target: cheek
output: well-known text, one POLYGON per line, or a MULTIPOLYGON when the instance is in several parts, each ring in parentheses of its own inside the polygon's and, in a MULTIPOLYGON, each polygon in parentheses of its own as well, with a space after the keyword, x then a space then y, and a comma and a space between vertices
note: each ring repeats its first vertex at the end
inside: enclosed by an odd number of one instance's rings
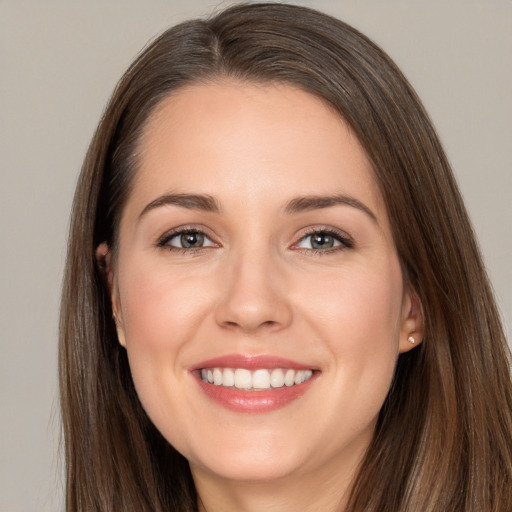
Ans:
POLYGON ((182 272, 178 269, 170 270, 165 264, 142 265, 130 262, 126 266, 126 273, 130 279, 122 279, 122 269, 120 275, 124 286, 120 290, 120 299, 127 342, 130 349, 136 346, 153 351, 175 349, 192 336, 198 321, 212 306, 207 282, 198 275, 182 272))
POLYGON ((198 330, 205 323, 204 319, 213 308, 209 282, 201 273, 182 272, 174 267, 171 271, 165 261, 152 261, 150 265, 141 257, 132 256, 119 264, 119 294, 127 352, 132 376, 138 396, 144 408, 153 422, 175 446, 186 447, 187 433, 194 421, 186 415, 187 405, 191 400, 185 360, 189 361, 186 355, 194 345, 198 330), (181 411, 179 422, 171 411, 181 411))
POLYGON ((335 274, 315 277, 305 286, 316 293, 302 292, 303 297, 307 298, 305 313, 311 319, 316 318, 318 326, 332 331, 329 337, 350 340, 349 347, 358 348, 364 345, 380 345, 391 339, 397 341, 403 293, 403 286, 399 262, 392 259, 373 266, 353 266, 335 274))
POLYGON ((170 271, 169 266, 157 261, 149 265, 132 258, 119 267, 119 292, 124 333, 131 372, 138 395, 146 410, 154 420, 159 416, 166 417, 165 408, 171 403, 179 403, 182 398, 178 393, 176 383, 185 377, 186 371, 183 364, 183 355, 196 336, 198 327, 211 309, 211 294, 207 293, 208 283, 200 275, 196 276, 174 269, 170 271))
POLYGON ((349 271, 314 281, 316 293, 310 295, 309 301, 304 301, 303 316, 306 320, 308 329, 314 331, 314 338, 324 342, 331 370, 336 380, 332 389, 349 391, 345 395, 338 397, 356 410, 367 409, 367 414, 376 414, 384 401, 390 386, 399 352, 399 339, 403 292, 402 276, 398 261, 391 259, 375 266, 351 267, 349 271))

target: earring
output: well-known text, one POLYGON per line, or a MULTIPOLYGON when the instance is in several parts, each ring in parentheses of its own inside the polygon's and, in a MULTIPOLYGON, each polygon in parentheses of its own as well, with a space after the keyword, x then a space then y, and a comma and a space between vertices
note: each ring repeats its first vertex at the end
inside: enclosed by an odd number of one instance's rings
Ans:
POLYGON ((414 337, 410 336, 408 339, 409 342, 413 344, 415 344, 415 340, 414 337))

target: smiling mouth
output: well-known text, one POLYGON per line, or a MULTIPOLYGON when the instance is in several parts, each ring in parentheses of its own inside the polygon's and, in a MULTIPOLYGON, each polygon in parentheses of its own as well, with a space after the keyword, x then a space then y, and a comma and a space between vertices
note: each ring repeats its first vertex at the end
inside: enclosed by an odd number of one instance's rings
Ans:
POLYGON ((213 368, 204 368, 200 370, 200 377, 203 382, 223 387, 245 391, 266 391, 286 387, 291 387, 299 385, 310 379, 314 373, 312 369, 303 370, 285 369, 287 368, 259 369, 251 370, 244 368, 227 368, 215 367, 213 368))

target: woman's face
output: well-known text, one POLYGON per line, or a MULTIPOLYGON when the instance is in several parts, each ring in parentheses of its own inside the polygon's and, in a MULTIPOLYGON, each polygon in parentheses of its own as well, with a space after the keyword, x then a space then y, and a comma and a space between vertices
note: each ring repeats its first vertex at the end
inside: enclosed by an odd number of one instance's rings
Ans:
POLYGON ((182 88, 161 103, 145 127, 138 155, 140 165, 121 220, 119 248, 111 274, 113 303, 121 343, 126 347, 135 386, 144 408, 164 437, 189 460, 194 476, 203 473, 226 479, 257 480, 354 468, 371 440, 378 414, 390 386, 398 354, 413 347, 406 339, 420 330, 417 300, 404 284, 384 204, 364 152, 346 123, 318 98, 290 86, 223 82, 182 88))

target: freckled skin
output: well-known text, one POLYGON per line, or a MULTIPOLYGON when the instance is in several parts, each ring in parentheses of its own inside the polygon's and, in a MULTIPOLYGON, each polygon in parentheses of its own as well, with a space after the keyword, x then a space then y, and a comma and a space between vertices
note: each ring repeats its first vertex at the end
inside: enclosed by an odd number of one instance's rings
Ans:
POLYGON ((303 499, 302 493, 328 486, 337 490, 326 493, 331 501, 323 510, 330 510, 339 501, 372 436, 376 419, 389 388, 398 354, 413 347, 406 339, 413 333, 421 340, 421 322, 413 293, 404 284, 383 201, 362 148, 345 123, 317 98, 290 86, 253 86, 231 82, 185 87, 164 101, 150 119, 143 135, 140 168, 121 220, 119 252, 113 274, 112 300, 117 313, 120 342, 126 347, 137 392, 149 416, 168 441, 187 457, 202 499, 224 510, 219 503, 234 503, 249 510, 247 483, 270 486, 277 481, 303 499), (281 356, 320 370, 320 374, 304 396, 275 411, 259 414, 238 413, 221 407, 203 394, 189 368, 201 361, 231 353, 281 356), (283 210, 288 201, 299 196, 344 194, 357 199, 373 212, 377 221, 357 208, 342 205, 290 214, 283 210), (222 209, 218 214, 170 205, 155 208, 138 218, 145 206, 159 196, 173 192, 213 195, 222 209), (190 252, 157 244, 167 232, 182 226, 203 231, 212 244, 190 252), (307 234, 311 228, 339 230, 353 240, 353 247, 338 246, 329 251, 309 249, 307 234))

